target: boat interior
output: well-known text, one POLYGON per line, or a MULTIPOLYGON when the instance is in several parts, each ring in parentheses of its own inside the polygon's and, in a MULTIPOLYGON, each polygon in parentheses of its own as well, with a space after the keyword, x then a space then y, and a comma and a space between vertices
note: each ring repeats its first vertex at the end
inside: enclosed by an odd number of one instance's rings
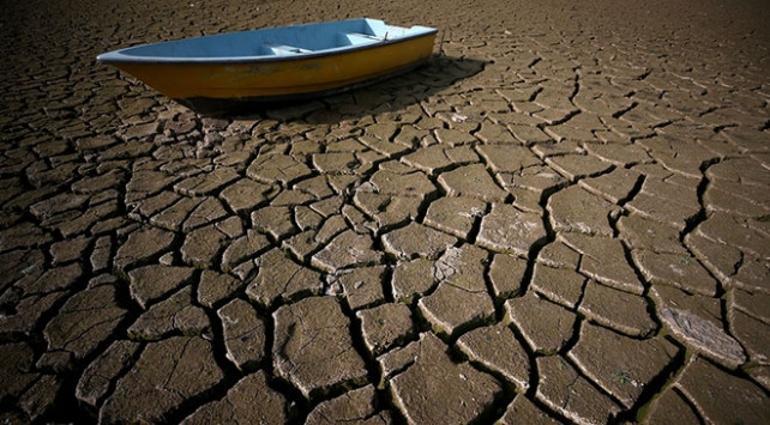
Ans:
POLYGON ((97 58, 103 62, 129 61, 133 62, 182 60, 187 61, 220 59, 252 59, 280 57, 330 52, 417 36, 436 32, 433 28, 418 26, 407 28, 389 25, 380 20, 362 18, 340 21, 272 28, 199 37, 138 46, 103 54, 97 58))

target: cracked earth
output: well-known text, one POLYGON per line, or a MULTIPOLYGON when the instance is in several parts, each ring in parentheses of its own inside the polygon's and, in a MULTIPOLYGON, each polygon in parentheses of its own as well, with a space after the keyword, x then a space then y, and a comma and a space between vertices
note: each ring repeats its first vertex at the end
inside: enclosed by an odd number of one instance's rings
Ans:
POLYGON ((672 2, 619 5, 605 1, 579 7, 553 0, 535 4, 434 2, 418 7, 408 3, 343 2, 341 6, 312 2, 101 2, 97 1, 7 3, 0 24, 4 60, 0 128, 0 422, 401 424, 532 423, 768 424, 770 414, 770 68, 766 5, 672 2), (441 55, 415 72, 354 92, 283 108, 219 118, 198 115, 93 59, 97 53, 133 43, 296 22, 341 18, 347 15, 440 27, 441 55))

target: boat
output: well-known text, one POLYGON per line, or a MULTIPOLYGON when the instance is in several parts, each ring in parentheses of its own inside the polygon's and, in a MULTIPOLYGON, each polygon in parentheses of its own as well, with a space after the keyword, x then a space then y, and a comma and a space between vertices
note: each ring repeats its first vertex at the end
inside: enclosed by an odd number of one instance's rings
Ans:
POLYGON ((211 111, 226 109, 233 104, 289 101, 339 92, 406 72, 425 62, 431 57, 437 29, 423 26, 401 27, 387 24, 381 20, 366 18, 353 19, 234 32, 134 46, 101 54, 96 58, 100 63, 109 64, 133 76, 164 95, 196 110, 211 111))

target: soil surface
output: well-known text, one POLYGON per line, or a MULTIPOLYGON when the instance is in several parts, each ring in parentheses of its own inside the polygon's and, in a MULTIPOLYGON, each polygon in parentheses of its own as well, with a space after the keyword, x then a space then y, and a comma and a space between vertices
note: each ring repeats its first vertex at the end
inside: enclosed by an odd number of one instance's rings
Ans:
POLYGON ((197 1, 31 1, 5 3, 0 20, 0 208, 0 422, 400 424, 555 423, 770 424, 770 20, 767 1, 484 1, 197 1), (98 53, 133 44, 219 32, 358 16, 380 17, 396 24, 438 26, 441 54, 420 70, 353 92, 285 107, 217 118, 198 115, 94 59, 98 53))

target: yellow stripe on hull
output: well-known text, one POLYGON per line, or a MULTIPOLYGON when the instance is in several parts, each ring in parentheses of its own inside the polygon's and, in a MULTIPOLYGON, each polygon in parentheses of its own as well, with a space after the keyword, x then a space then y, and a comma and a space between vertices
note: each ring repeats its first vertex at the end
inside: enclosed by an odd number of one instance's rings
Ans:
POLYGON ((205 64, 189 63, 168 64, 158 63, 115 63, 118 68, 134 76, 166 96, 177 99, 199 98, 220 99, 266 98, 308 94, 337 90, 372 79, 380 78, 426 60, 432 53, 435 33, 394 43, 314 57, 265 62, 223 63, 209 63, 205 64))

